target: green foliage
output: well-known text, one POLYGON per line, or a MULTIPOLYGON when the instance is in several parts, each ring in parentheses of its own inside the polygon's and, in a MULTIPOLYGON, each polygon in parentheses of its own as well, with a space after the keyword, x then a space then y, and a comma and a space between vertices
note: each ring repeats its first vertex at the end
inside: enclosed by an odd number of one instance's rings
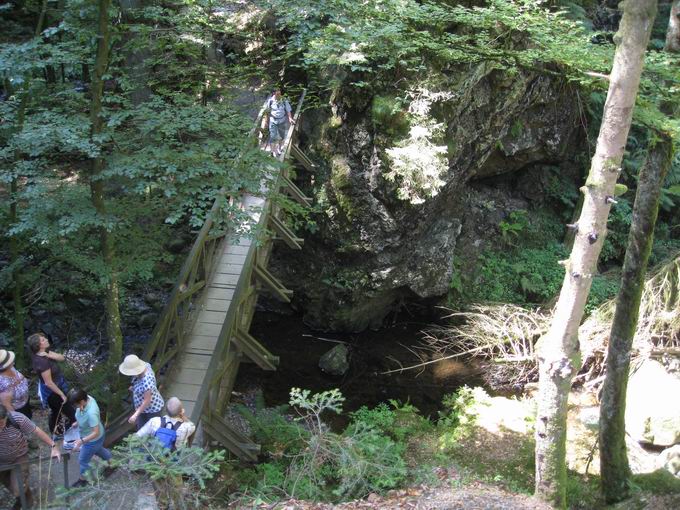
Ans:
POLYGON ((474 293, 468 300, 472 301, 482 301, 516 303, 542 303, 552 298, 560 290, 565 270, 557 263, 568 255, 562 246, 553 242, 544 248, 535 248, 520 250, 516 252, 507 252, 487 251, 480 258, 481 267, 474 293))
POLYGON ((613 206, 610 212, 607 227, 607 233, 600 256, 600 261, 604 263, 610 262, 615 262, 622 264, 627 245, 629 231, 632 219, 632 208, 630 203, 625 197, 620 197, 617 204, 613 206))
POLYGON ((445 452, 450 451, 456 447, 462 438, 468 437, 473 431, 476 423, 477 414, 474 408, 477 404, 484 401, 489 396, 480 388, 471 388, 467 386, 463 386, 456 392, 445 396, 442 402, 444 410, 439 412, 439 419, 437 422, 437 429, 439 441, 439 449, 445 452))
POLYGON ((364 496, 372 492, 381 492, 398 486, 405 479, 407 472, 404 456, 406 439, 416 427, 415 422, 422 423, 423 417, 414 418, 418 412, 411 406, 400 406, 394 403, 394 410, 382 405, 374 410, 363 408, 352 415, 352 421, 340 435, 332 431, 322 422, 321 415, 326 412, 341 413, 344 398, 337 389, 315 394, 294 387, 291 391, 290 405, 295 407, 301 415, 294 423, 264 418, 272 433, 266 435, 265 440, 279 433, 292 436, 291 427, 295 428, 300 442, 286 442, 283 450, 274 454, 268 446, 266 453, 270 456, 270 461, 245 472, 239 479, 242 494, 265 501, 269 501, 283 496, 324 501, 340 501, 364 496))
POLYGON ((404 111, 403 106, 397 98, 386 96, 374 96, 371 106, 371 117, 373 124, 378 130, 394 137, 401 137, 407 134, 409 127, 409 120, 404 111))
POLYGON ((525 210, 517 210, 511 212, 505 220, 502 220, 499 224, 499 229, 504 242, 509 245, 514 245, 513 241, 517 239, 520 235, 527 227, 529 223, 528 216, 528 212, 525 210))
POLYGON ((158 489, 157 498, 169 508, 177 510, 201 507, 207 503, 206 484, 218 472, 225 457, 225 452, 221 450, 209 451, 196 447, 185 447, 173 452, 163 447, 158 440, 152 437, 139 438, 132 435, 114 449, 109 466, 118 470, 116 476, 105 478, 102 471, 102 464, 93 460, 94 466, 86 475, 89 484, 80 488, 61 491, 59 499, 68 498, 69 508, 107 508, 129 498, 137 498, 140 481, 152 481, 158 489))

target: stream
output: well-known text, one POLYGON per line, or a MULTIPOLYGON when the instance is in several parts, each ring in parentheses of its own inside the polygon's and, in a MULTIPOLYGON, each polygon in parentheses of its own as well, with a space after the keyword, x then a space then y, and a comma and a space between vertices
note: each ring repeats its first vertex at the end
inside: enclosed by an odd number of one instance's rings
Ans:
POLYGON ((432 324, 409 317, 376 331, 367 331, 357 334, 325 333, 311 330, 304 325, 301 317, 297 315, 286 316, 270 312, 257 312, 249 332, 275 355, 281 357, 278 371, 265 371, 250 363, 242 364, 235 388, 236 392, 247 392, 257 388, 262 392, 267 406, 274 406, 288 403, 291 386, 318 392, 335 388, 340 389, 345 398, 344 411, 353 411, 364 405, 371 407, 392 400, 414 405, 425 415, 436 416, 444 396, 455 391, 463 385, 479 385, 483 383, 476 367, 457 360, 445 360, 419 368, 391 373, 384 373, 402 367, 409 367, 420 362, 414 349, 418 347, 422 335, 421 331, 432 324), (333 376, 322 371, 318 366, 319 358, 334 347, 338 341, 347 343, 350 351, 350 369, 342 376, 333 376))

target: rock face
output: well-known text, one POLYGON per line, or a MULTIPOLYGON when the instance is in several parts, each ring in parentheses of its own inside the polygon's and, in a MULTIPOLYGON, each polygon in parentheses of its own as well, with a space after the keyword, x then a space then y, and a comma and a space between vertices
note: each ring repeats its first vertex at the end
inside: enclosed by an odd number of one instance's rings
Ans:
POLYGON ((333 348, 322 356, 319 361, 319 367, 325 372, 331 375, 335 375, 340 376, 345 374, 349 368, 349 350, 345 344, 339 344, 333 348))
POLYGON ((680 401, 678 397, 680 393, 680 379, 666 372, 665 368, 658 362, 648 359, 630 378, 628 388, 626 404, 626 431, 637 441, 658 446, 670 446, 680 442, 680 401))
POLYGON ((661 452, 657 458, 655 467, 658 469, 665 469, 675 476, 680 478, 680 445, 675 445, 674 447, 668 448, 661 452))
POLYGON ((404 200, 399 191, 406 185, 404 179, 390 179, 390 151, 406 136, 396 120, 393 125, 375 118, 375 99, 359 89, 344 88, 334 95, 330 120, 320 112, 308 112, 303 128, 310 156, 320 168, 314 178, 317 203, 323 211, 314 218, 318 229, 314 233, 303 232, 306 241, 302 253, 279 249, 274 259, 275 270, 295 292, 295 304, 304 311, 307 324, 320 329, 355 331, 379 327, 387 314, 404 302, 439 297, 448 292, 455 260, 459 268, 475 258, 482 249, 498 242, 498 224, 514 209, 528 209, 530 203, 544 199, 542 185, 546 165, 558 166, 563 174, 579 173, 567 154, 577 153, 581 143, 577 104, 568 85, 548 77, 522 73, 513 75, 480 66, 472 71, 462 70, 442 79, 439 92, 433 91, 429 114, 432 121, 443 127, 437 143, 445 146, 446 161, 434 192, 418 201, 404 200))

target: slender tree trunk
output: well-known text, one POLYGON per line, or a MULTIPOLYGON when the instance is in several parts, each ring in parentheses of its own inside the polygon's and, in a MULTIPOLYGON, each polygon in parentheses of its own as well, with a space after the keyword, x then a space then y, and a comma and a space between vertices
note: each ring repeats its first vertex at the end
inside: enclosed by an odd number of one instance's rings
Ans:
POLYGON ((671 9, 665 45, 666 51, 673 52, 680 52, 680 0, 674 0, 672 4, 671 9))
MULTIPOLYGON (((600 455, 602 492, 608 504, 621 501, 629 496, 629 481, 631 474, 627 455, 625 423, 626 397, 632 345, 637 327, 641 298, 644 288, 644 280, 653 243, 653 234, 657 218, 660 194, 665 178, 672 164, 673 152, 673 142, 666 134, 659 134, 660 138, 652 142, 645 163, 640 172, 627 248, 622 273, 621 287, 617 299, 608 348, 605 374, 600 411, 600 455)), ((677 19, 680 14, 680 0, 676 0, 671 11, 665 48, 669 52, 680 51, 680 26, 677 19)), ((660 107, 667 115, 673 115, 673 105, 665 104, 660 107)))
POLYGON ((660 191, 672 161, 672 141, 665 137, 651 147, 645 163, 640 172, 627 248, 622 273, 621 287, 617 299, 610 337, 606 362, 606 375, 604 383, 600 411, 600 446, 601 480, 603 493, 608 503, 620 501, 629 497, 629 479, 631 475, 628 461, 625 434, 626 393, 629 373, 631 349, 637 326, 641 297, 644 286, 644 279, 653 242, 653 234, 657 217, 660 191))
MULTIPOLYGON (((101 252, 107 274, 106 311, 106 329, 109 340, 109 361, 116 362, 122 358, 122 337, 119 304, 119 289, 118 278, 115 266, 115 256, 112 237, 107 226, 101 226, 100 233, 101 252)), ((110 0, 98 0, 98 28, 97 51, 92 82, 90 115, 91 127, 91 139, 95 140, 103 132, 102 106, 103 90, 103 77, 108 65, 109 55, 109 23, 108 12, 110 5, 110 0)), ((101 174, 104 167, 104 159, 101 155, 92 161, 90 180, 91 199, 101 221, 105 221, 107 216, 106 204, 104 194, 104 184, 101 174)))
POLYGON ((626 0, 623 4, 623 16, 615 41, 617 46, 610 78, 610 84, 595 152, 586 184, 581 189, 584 195, 584 205, 577 224, 578 229, 570 257, 564 264, 566 271, 562 287, 549 330, 541 340, 538 351, 539 373, 539 386, 536 428, 536 473, 535 488, 537 496, 559 508, 566 508, 566 422, 568 397, 572 379, 581 364, 577 334, 606 232, 606 224, 630 126, 646 49, 656 11, 657 0, 626 0))

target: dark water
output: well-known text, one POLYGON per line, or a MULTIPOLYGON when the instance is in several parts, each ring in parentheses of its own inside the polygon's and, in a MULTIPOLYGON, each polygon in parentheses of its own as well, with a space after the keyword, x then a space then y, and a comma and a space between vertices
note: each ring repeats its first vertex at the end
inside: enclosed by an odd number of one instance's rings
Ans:
POLYGON ((444 395, 451 393, 464 384, 482 384, 476 369, 459 361, 448 360, 435 363, 422 368, 387 374, 383 372, 416 364, 420 361, 413 351, 422 337, 421 331, 431 325, 425 322, 397 322, 393 325, 377 331, 368 331, 358 334, 339 334, 315 332, 306 327, 299 316, 287 316, 266 312, 257 312, 250 330, 251 334, 281 360, 276 372, 267 372, 252 364, 242 364, 235 391, 245 391, 256 386, 262 390, 266 403, 271 406, 288 403, 290 387, 297 387, 315 392, 338 388, 346 398, 344 411, 353 411, 364 405, 371 406, 394 399, 403 403, 408 402, 427 415, 436 415, 444 395), (350 368, 344 376, 334 376, 324 373, 318 366, 319 358, 336 345, 332 340, 346 341, 350 350, 350 368))

